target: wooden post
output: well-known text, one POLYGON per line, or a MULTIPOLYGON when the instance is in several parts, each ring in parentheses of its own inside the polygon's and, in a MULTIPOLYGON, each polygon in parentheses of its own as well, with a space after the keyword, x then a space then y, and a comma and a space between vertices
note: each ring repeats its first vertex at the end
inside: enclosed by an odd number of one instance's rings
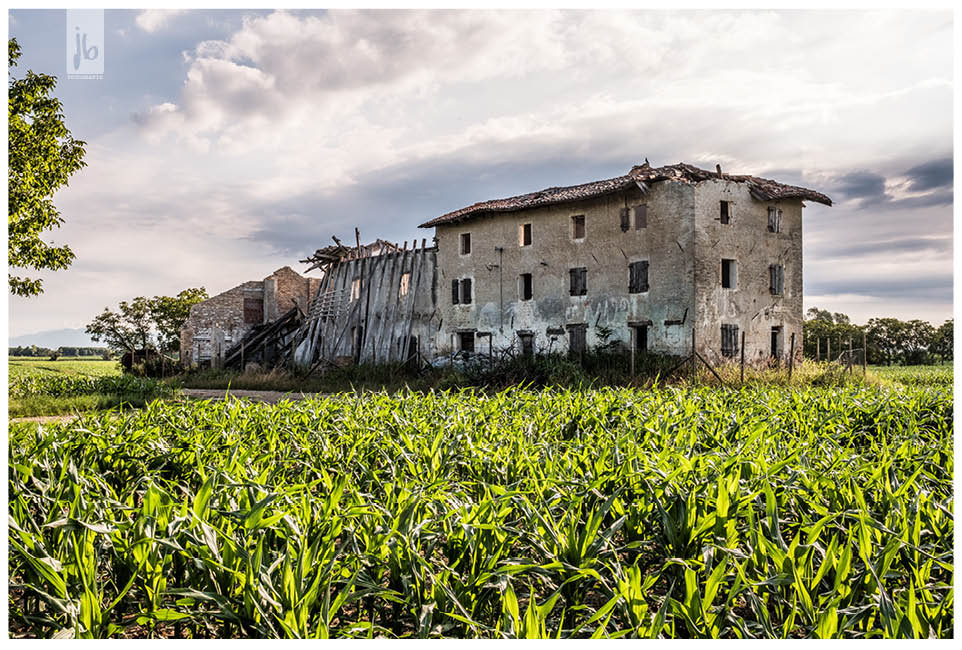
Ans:
POLYGON ((816 361, 820 361, 820 337, 816 337, 816 361))
POLYGON ((867 375, 867 353, 866 334, 863 330, 862 334, 863 358, 863 364, 862 362, 863 370, 863 376, 867 375))
POLYGON ((744 385, 745 359, 745 333, 744 329, 741 333, 741 341, 740 364, 740 383, 744 385))
POLYGON ((852 341, 851 336, 848 341, 849 352, 848 357, 848 369, 850 373, 853 372, 853 354, 852 341))
POLYGON ((636 328, 630 325, 630 378, 634 380, 635 374, 635 359, 636 337, 636 328))
POLYGON ((359 230, 356 226, 355 230, 356 238, 356 243, 357 257, 360 258, 361 256, 361 249, 359 233, 359 230))
POLYGON ((696 376, 696 372, 697 368, 696 364, 697 360, 696 351, 696 341, 695 324, 693 321, 692 326, 692 334, 691 357, 691 378, 694 383, 696 376))
POLYGON ((789 373, 788 375, 790 381, 793 373, 794 357, 795 333, 793 332, 791 336, 790 350, 789 367, 789 373))
POLYGON ((827 348, 826 359, 829 363, 832 361, 831 356, 831 338, 827 336, 827 348))

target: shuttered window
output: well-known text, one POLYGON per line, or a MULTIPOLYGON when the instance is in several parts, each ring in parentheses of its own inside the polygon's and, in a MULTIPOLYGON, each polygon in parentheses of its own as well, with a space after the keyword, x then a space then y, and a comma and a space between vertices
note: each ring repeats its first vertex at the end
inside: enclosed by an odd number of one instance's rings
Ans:
POLYGON ((769 266, 770 280, 770 293, 773 295, 782 295, 784 291, 784 266, 774 264, 769 266))
POLYGON ((721 272, 721 282, 722 288, 735 288, 736 284, 736 265, 735 260, 729 259, 722 259, 721 272))
POLYGON ((640 261, 629 263, 629 293, 642 293, 647 292, 649 288, 648 279, 648 273, 649 261, 640 261))
POLYGON ((461 280, 461 304, 472 304, 472 281, 469 277, 461 280))
POLYGON ((460 249, 462 255, 467 255, 471 253, 471 237, 470 233, 464 233, 460 235, 460 249))
POLYGON ((526 246, 530 246, 532 243, 532 224, 528 223, 526 224, 522 224, 519 229, 519 243, 522 247, 526 246))
POLYGON ((630 213, 629 208, 625 207, 620 210, 620 226, 622 231, 627 232, 630 227, 630 213))
POLYGON ((738 352, 738 326, 731 324, 722 324, 721 329, 722 344, 721 348, 723 356, 730 357, 734 357, 738 352))
POLYGON ((638 230, 647 228, 647 204, 642 204, 634 207, 635 216, 635 229, 638 230))
POLYGON ((570 296, 587 295, 586 279, 587 281, 587 270, 584 266, 580 268, 573 268, 569 270, 570 282, 570 296))
POLYGON ((457 278, 452 281, 452 304, 460 304, 460 282, 457 278))
POLYGON ((572 216, 572 235, 573 239, 584 239, 586 230, 585 221, 585 215, 572 216))
POLYGON ((244 298, 243 311, 244 309, 244 324, 258 324, 263 323, 263 299, 251 298, 244 298))
POLYGON ((782 210, 774 207, 768 207, 768 231, 774 233, 780 232, 780 227, 782 214, 782 210))
POLYGON ((732 213, 732 202, 728 201, 720 201, 720 223, 725 224, 730 224, 732 213))
POLYGON ((586 325, 573 325, 568 327, 569 337, 569 351, 578 354, 583 353, 586 349, 586 325))
POLYGON ((520 275, 519 287, 521 300, 531 300, 533 296, 533 290, 532 273, 525 273, 520 275))

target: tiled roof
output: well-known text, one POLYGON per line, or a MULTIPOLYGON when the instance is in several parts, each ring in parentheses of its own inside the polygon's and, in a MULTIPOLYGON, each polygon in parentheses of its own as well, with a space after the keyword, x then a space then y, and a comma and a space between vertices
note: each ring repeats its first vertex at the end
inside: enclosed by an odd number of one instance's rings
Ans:
MULTIPOLYGON (((633 167, 626 175, 574 186, 548 188, 540 191, 508 198, 491 200, 477 203, 446 214, 421 224, 422 228, 455 223, 486 214, 515 211, 592 198, 620 191, 637 183, 648 184, 663 181, 694 183, 719 178, 719 173, 701 169, 685 163, 654 168, 647 163, 633 167)), ((833 203, 829 197, 816 191, 748 175, 736 175, 721 173, 721 179, 747 184, 753 197, 762 201, 799 198, 829 205, 833 203)))

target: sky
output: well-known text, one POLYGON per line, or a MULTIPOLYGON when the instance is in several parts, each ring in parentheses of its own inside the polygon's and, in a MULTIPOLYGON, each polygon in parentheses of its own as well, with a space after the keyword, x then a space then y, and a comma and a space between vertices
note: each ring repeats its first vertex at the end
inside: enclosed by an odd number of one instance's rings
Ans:
POLYGON ((832 208, 809 202, 804 213, 804 305, 848 314, 857 324, 882 315, 940 323, 952 316, 953 85, 952 14, 948 11, 352 11, 106 10, 103 79, 66 79, 66 18, 63 10, 11 10, 8 28, 24 50, 14 77, 31 70, 55 75, 68 129, 87 143, 86 166, 54 197, 66 223, 45 238, 70 245, 77 258, 66 272, 44 273, 45 294, 34 298, 9 297, 9 336, 83 326, 105 308, 139 295, 173 295, 187 287, 204 286, 212 295, 285 266, 304 271, 299 261, 337 237, 401 241, 433 236, 418 224, 478 201, 618 176, 646 158, 655 166, 683 162, 810 187, 833 197, 832 208))

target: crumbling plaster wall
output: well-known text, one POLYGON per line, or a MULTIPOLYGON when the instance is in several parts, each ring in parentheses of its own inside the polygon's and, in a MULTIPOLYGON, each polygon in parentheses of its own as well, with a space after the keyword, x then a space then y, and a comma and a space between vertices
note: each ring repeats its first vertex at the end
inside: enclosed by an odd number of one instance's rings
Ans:
POLYGON ((244 300, 248 298, 255 299, 264 299, 264 281, 249 281, 223 292, 191 307, 190 314, 181 331, 181 359, 188 363, 197 363, 211 359, 215 352, 212 336, 215 328, 224 332, 224 345, 229 347, 233 342, 241 339, 255 324, 244 324, 244 300))
POLYGON ((745 361, 752 363, 765 362, 771 354, 771 328, 782 326, 782 359, 786 358, 792 333, 796 335, 796 348, 801 345, 802 303, 802 202, 798 199, 764 202, 752 198, 746 185, 724 180, 700 182, 695 188, 696 258, 695 278, 696 288, 696 343, 700 352, 715 363, 724 360, 721 351, 721 324, 733 324, 739 327, 739 347, 741 332, 745 332, 745 361), (770 294, 769 267, 772 263, 784 265, 784 293, 780 297, 770 294), (721 287, 721 259, 736 259, 736 285, 732 290, 721 287), (782 210, 780 233, 768 232, 768 209, 771 205, 782 210), (720 204, 722 200, 734 202, 734 214, 727 225, 720 222, 720 204))
MULTIPOLYGON (((630 342, 629 322, 652 321, 648 333, 648 350, 661 353, 687 354, 694 313, 694 219, 694 188, 686 183, 662 182, 651 186, 647 195, 637 188, 582 201, 481 217, 463 223, 437 226, 439 289, 438 303, 442 318, 436 341, 439 356, 459 351, 458 332, 470 330, 490 334, 494 350, 520 346, 518 331, 533 332, 536 351, 567 351, 568 347, 567 325, 585 324, 588 348, 601 344, 598 326, 611 327, 611 340, 630 342), (629 294, 629 262, 649 260, 649 291, 629 294), (471 277, 474 297, 470 305, 452 304, 451 280, 471 277), (621 209, 647 203, 647 228, 636 229, 633 209, 628 231, 621 231, 621 209), (587 296, 570 296, 569 268, 587 267, 587 296), (520 301, 519 274, 533 274, 533 300, 520 301), (572 216, 585 214, 586 238, 578 242, 572 238, 572 216), (519 225, 532 224, 532 245, 520 247, 519 225), (460 234, 471 233, 471 254, 460 255, 460 234)), ((486 354, 489 338, 477 336, 474 350, 486 354)))

